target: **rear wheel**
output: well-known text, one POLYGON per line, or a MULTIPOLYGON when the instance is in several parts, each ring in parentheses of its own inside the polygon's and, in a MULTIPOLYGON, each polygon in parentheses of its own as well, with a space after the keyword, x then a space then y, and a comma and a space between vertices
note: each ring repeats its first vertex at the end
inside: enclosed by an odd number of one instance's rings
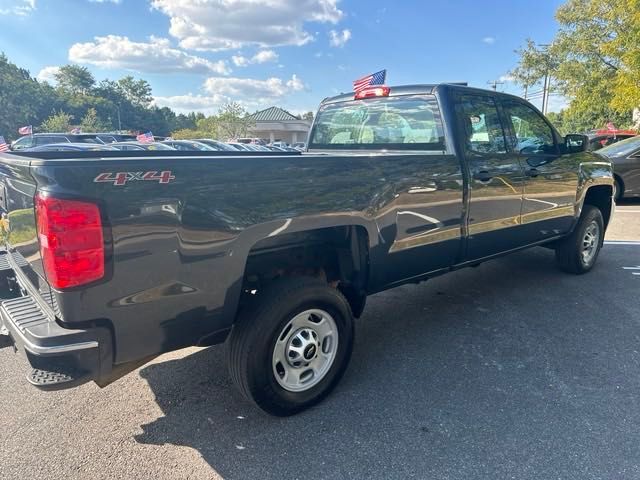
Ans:
POLYGON ((316 279, 292 278, 279 281, 259 294, 251 308, 241 314, 230 335, 228 349, 228 360, 231 377, 246 398, 268 413, 280 416, 293 415, 321 401, 337 384, 345 371, 351 355, 354 335, 353 319, 348 302, 339 291, 316 279))
POLYGON ((582 274, 587 272, 592 269, 595 264, 604 240, 604 223, 601 211, 597 208, 591 205, 584 205, 582 213, 577 225, 572 233, 560 243, 556 249, 556 259, 559 266, 563 271, 576 274, 582 274))

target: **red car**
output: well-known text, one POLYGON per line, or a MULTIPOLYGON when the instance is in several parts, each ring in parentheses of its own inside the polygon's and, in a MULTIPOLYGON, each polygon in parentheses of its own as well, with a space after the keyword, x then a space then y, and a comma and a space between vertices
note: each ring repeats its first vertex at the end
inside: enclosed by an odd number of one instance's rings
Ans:
POLYGON ((616 129, 612 130, 608 129, 600 129, 598 130, 594 130, 589 133, 589 150, 594 151, 622 140, 636 136, 638 132, 634 130, 626 130, 616 129))

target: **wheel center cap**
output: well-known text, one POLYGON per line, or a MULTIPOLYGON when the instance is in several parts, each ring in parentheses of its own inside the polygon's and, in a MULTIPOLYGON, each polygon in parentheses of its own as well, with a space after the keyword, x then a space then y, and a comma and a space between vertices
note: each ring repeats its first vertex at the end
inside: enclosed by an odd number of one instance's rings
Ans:
POLYGON ((309 344, 305 349, 303 354, 305 359, 308 360, 312 360, 316 353, 316 346, 312 344, 309 344))

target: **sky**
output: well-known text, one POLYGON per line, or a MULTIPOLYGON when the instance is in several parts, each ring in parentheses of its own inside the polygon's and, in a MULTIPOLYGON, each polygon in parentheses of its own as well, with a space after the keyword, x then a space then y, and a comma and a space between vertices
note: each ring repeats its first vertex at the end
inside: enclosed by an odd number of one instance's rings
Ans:
MULTIPOLYGON (((388 85, 421 83, 464 82, 476 87, 489 88, 488 81, 504 81, 497 89, 521 95, 522 91, 507 75, 517 62, 516 51, 528 37, 539 43, 550 43, 558 27, 553 15, 562 0, 392 0, 0 0, 0 48, 11 60, 41 80, 52 82, 57 67, 70 63, 86 66, 97 79, 116 79, 128 75, 146 79, 151 84, 156 105, 170 107, 178 112, 199 111, 212 115, 225 101, 239 101, 249 112, 276 105, 295 113, 315 111, 322 98, 351 90, 352 80, 386 68, 388 85)), ((564 99, 551 97, 550 110, 562 108, 564 99)))

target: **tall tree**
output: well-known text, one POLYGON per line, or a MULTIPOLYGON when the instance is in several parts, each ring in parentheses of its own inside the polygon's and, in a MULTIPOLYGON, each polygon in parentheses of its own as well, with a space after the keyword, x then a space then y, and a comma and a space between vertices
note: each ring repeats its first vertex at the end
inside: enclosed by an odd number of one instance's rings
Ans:
POLYGON ((135 105, 143 107, 148 107, 151 103, 153 99, 151 85, 145 80, 141 79, 137 80, 131 76, 126 76, 117 81, 117 85, 125 98, 130 102, 135 105))
POLYGON ((54 76, 57 82, 58 87, 62 90, 74 94, 87 94, 95 84, 95 79, 89 70, 85 67, 74 65, 66 65, 59 68, 59 70, 54 76))
MULTIPOLYGON (((631 113, 634 107, 640 106, 640 0, 569 0, 557 10, 556 15, 560 28, 548 50, 549 57, 556 63, 551 70, 556 89, 571 100, 569 107, 563 116, 563 125, 579 131, 602 126, 609 120, 620 126, 631 125, 631 113)), ((532 41, 528 41, 527 46, 519 52, 520 62, 514 73, 517 80, 525 87, 529 81, 537 82, 544 67, 543 60, 537 53, 532 41)))
POLYGON ((99 118, 95 108, 89 108, 84 116, 81 121, 80 127, 83 132, 102 132, 110 129, 110 126, 105 123, 101 118, 99 118))
POLYGON ((62 133, 70 131, 70 123, 73 118, 73 116, 65 112, 61 111, 53 114, 44 121, 40 127, 43 132, 58 133, 62 133))
POLYGON ((250 130, 255 126, 255 122, 241 105, 236 102, 230 102, 222 106, 217 116, 218 136, 223 139, 234 139, 248 136, 250 130))

